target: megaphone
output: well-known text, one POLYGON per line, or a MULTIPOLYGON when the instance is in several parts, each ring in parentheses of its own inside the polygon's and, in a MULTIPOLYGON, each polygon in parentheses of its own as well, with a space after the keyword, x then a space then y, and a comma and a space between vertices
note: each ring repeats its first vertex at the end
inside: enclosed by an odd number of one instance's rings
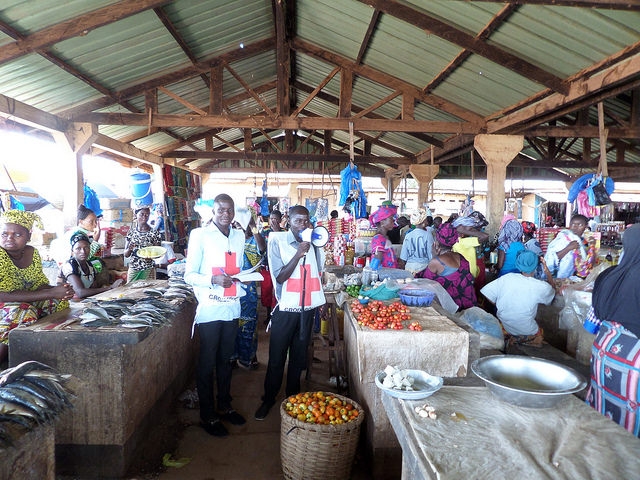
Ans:
POLYGON ((310 228, 303 230, 300 234, 302 240, 307 242, 311 242, 314 246, 319 247, 323 247, 328 243, 329 239, 329 232, 324 226, 318 226, 312 229, 310 228))

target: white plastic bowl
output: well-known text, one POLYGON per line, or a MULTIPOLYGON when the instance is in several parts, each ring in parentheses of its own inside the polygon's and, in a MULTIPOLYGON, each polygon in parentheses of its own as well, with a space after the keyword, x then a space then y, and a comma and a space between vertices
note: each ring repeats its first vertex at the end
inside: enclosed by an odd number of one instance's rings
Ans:
POLYGON ((443 384, 443 378, 431 375, 421 370, 416 370, 406 369, 406 374, 414 379, 413 390, 409 391, 384 387, 382 383, 386 375, 384 371, 377 373, 375 379, 376 385, 385 393, 393 397, 398 398, 416 400, 426 398, 430 396, 441 388, 443 384))

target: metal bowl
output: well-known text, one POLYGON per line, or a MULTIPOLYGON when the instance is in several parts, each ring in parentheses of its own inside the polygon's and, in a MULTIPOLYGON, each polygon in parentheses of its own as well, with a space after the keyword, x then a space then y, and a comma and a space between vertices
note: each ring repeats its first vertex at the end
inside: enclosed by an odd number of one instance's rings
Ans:
POLYGON ((583 390, 587 385, 585 378, 574 370, 559 363, 544 359, 533 357, 514 355, 496 355, 477 359, 471 364, 472 371, 483 380, 493 395, 505 402, 519 406, 533 408, 548 408, 557 404, 569 395, 583 390))

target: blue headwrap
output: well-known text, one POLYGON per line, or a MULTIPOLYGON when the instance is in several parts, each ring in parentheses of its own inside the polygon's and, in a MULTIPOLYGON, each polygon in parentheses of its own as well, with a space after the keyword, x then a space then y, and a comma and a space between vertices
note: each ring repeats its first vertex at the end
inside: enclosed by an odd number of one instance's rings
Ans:
POLYGON ((523 273, 530 273, 536 270, 538 263, 539 259, 537 254, 529 250, 525 249, 517 253, 515 264, 515 267, 523 273))

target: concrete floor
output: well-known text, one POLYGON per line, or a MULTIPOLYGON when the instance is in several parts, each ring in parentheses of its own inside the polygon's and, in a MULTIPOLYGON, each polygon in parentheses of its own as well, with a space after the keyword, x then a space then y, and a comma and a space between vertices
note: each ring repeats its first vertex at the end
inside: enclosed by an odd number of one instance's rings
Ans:
MULTIPOLYGON (((189 409, 179 404, 175 409, 176 421, 173 425, 178 445, 170 451, 174 460, 185 457, 191 459, 189 463, 181 468, 167 467, 155 472, 143 472, 132 472, 131 479, 183 480, 187 479, 216 480, 245 480, 249 479, 272 480, 283 480, 280 455, 280 412, 276 404, 264 421, 255 421, 254 414, 260 403, 268 353, 268 335, 259 319, 259 338, 258 357, 260 364, 258 370, 251 371, 240 368, 234 370, 232 383, 233 407, 248 420, 244 426, 227 425, 231 435, 220 439, 209 435, 199 426, 199 413, 197 409, 189 409)), ((313 362, 311 380, 302 380, 303 391, 338 391, 330 381, 328 355, 326 351, 315 354, 319 362, 313 362)), ((357 451, 351 476, 352 480, 362 480, 372 478, 361 456, 357 451)), ((262 311, 258 319, 265 318, 262 311)), ((150 439, 155 442, 153 434, 150 439)))

